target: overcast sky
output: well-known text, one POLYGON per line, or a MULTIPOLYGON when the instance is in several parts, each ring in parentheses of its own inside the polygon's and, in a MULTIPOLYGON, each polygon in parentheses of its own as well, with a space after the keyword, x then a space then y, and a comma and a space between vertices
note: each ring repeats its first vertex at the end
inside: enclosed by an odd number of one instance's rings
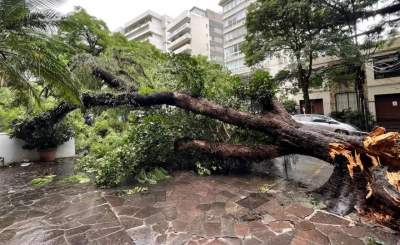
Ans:
POLYGON ((219 0, 67 0, 63 5, 59 7, 60 12, 67 13, 73 10, 75 6, 80 6, 84 8, 92 15, 105 21, 111 30, 114 30, 132 19, 138 15, 150 9, 160 14, 166 14, 172 17, 176 17, 182 12, 189 9, 194 6, 197 6, 203 8, 208 8, 220 12, 221 8, 218 4, 219 0))

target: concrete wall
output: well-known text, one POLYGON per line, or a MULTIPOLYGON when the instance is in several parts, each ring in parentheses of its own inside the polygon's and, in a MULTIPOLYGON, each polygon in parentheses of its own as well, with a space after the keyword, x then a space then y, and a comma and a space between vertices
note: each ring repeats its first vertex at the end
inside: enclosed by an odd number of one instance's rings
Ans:
POLYGON ((207 57, 210 58, 209 35, 209 19, 206 17, 200 16, 193 14, 191 14, 191 32, 192 38, 191 43, 192 51, 192 55, 202 55, 207 57))
MULTIPOLYGON (((310 99, 313 100, 318 99, 322 99, 323 101, 324 115, 330 116, 329 115, 331 114, 332 110, 331 95, 329 91, 321 90, 310 90, 310 99)), ((299 93, 289 99, 296 101, 297 105, 300 105, 300 101, 303 100, 303 94, 301 93, 299 93)))
MULTIPOLYGON (((6 165, 15 162, 19 162, 26 159, 26 160, 35 161, 39 159, 38 153, 35 151, 29 151, 22 148, 24 142, 20 140, 16 139, 10 139, 8 134, 0 133, 0 158, 4 158, 4 163, 6 165)), ((71 157, 75 156, 75 140, 71 138, 71 140, 58 147, 57 152, 57 158, 62 158, 71 157)), ((1 161, 0 166, 3 164, 1 161)))
POLYGON ((375 95, 379 95, 392 94, 400 93, 400 77, 395 77, 375 80, 374 76, 373 65, 370 63, 366 65, 366 70, 368 89, 368 95, 369 109, 371 114, 376 118, 375 95))

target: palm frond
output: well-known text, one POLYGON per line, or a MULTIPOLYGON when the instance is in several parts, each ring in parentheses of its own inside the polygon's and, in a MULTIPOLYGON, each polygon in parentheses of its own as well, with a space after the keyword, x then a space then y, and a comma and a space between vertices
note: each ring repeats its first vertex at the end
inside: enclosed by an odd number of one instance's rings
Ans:
POLYGON ((38 96, 33 88, 32 83, 40 81, 46 84, 54 93, 67 99, 73 102, 79 102, 79 96, 76 82, 67 66, 60 57, 60 54, 67 52, 68 48, 64 43, 50 36, 48 30, 54 23, 55 15, 50 8, 61 1, 54 0, 0 0, 0 77, 10 86, 21 91, 26 91, 28 95, 38 98, 38 96))

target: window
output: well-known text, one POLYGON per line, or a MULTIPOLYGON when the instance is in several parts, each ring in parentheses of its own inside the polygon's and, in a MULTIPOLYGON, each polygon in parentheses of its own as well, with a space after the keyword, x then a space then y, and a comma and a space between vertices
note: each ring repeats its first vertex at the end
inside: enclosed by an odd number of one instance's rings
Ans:
POLYGON ((212 30, 213 32, 219 34, 223 34, 223 30, 220 28, 214 27, 212 30))
POLYGON ((240 47, 241 44, 239 43, 240 44, 236 44, 227 48, 225 48, 225 58, 235 57, 236 56, 240 55, 241 52, 240 47))
POLYGON ((236 71, 244 67, 245 67, 244 60, 239 60, 235 61, 226 63, 226 68, 230 70, 231 71, 236 71))
POLYGON ((221 44, 223 43, 223 39, 221 38, 212 36, 211 39, 213 42, 221 44))
POLYGON ((242 3, 248 0, 233 0, 227 4, 223 7, 223 12, 225 13, 229 11, 237 6, 242 3))
POLYGON ((229 18, 224 21, 224 27, 227 28, 228 28, 245 20, 246 18, 246 10, 242 10, 233 16, 229 18))
POLYGON ((400 53, 393 53, 395 54, 391 54, 374 58, 373 62, 374 74, 375 79, 381 79, 395 77, 399 77, 400 75, 400 53))
POLYGON ((241 28, 235 30, 228 33, 224 36, 225 42, 226 42, 236 39, 240 37, 242 37, 246 35, 246 29, 245 27, 241 27, 241 28))
POLYGON ((341 112, 345 110, 356 111, 358 110, 358 106, 356 93, 352 92, 348 93, 340 93, 336 94, 336 110, 337 112, 341 112))

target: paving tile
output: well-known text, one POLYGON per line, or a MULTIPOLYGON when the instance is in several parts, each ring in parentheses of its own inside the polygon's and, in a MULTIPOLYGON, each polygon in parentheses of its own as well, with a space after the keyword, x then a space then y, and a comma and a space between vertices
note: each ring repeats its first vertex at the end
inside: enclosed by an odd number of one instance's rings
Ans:
POLYGON ((316 230, 297 230, 291 242, 291 245, 330 245, 330 242, 328 238, 320 232, 316 230))
POLYGON ((219 223, 205 223, 204 225, 204 229, 207 236, 210 237, 219 236, 221 233, 221 224, 219 223))
POLYGON ((324 224, 343 225, 349 225, 350 223, 349 221, 343 218, 341 218, 332 214, 329 214, 324 212, 318 211, 310 218, 310 221, 316 223, 324 224))
POLYGON ((325 244, 356 245, 361 244, 371 237, 388 245, 395 245, 400 239, 399 235, 383 228, 360 226, 349 226, 349 221, 340 217, 304 206, 308 196, 293 185, 278 185, 274 194, 256 193, 261 185, 270 180, 261 177, 219 176, 201 177, 185 172, 172 173, 174 177, 165 183, 150 187, 148 192, 135 195, 125 195, 117 190, 99 190, 90 185, 80 185, 62 186, 52 185, 37 189, 30 188, 27 182, 39 173, 44 174, 43 169, 39 168, 32 172, 22 172, 9 168, 0 171, 0 244, 86 244, 236 244, 268 244, 277 245, 294 244, 321 245, 325 244), (293 200, 293 192, 297 196, 293 200))
POLYGON ((269 229, 275 233, 280 234, 289 232, 293 230, 294 228, 294 227, 291 222, 285 221, 275 221, 268 224, 269 229))
POLYGON ((286 213, 287 212, 296 216, 303 219, 307 217, 313 213, 315 211, 311 208, 309 208, 302 206, 304 205, 298 204, 292 204, 286 209, 286 213))
POLYGON ((245 198, 238 201, 236 203, 242 206, 251 210, 255 209, 265 203, 269 200, 267 196, 263 194, 259 193, 251 193, 250 195, 245 198))
POLYGON ((358 239, 347 235, 342 232, 333 232, 328 235, 332 245, 348 245, 346 244, 353 245, 364 245, 364 242, 358 239))

